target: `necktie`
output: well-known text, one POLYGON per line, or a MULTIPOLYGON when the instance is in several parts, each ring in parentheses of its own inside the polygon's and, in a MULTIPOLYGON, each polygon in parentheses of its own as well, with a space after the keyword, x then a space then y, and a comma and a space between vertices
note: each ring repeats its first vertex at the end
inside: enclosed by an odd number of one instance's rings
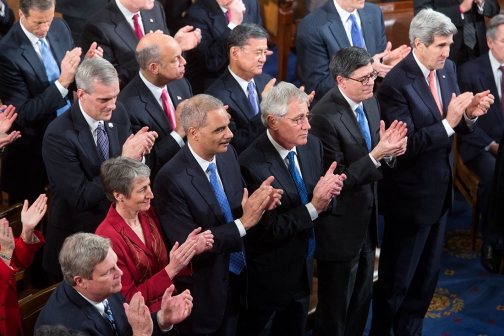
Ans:
POLYGON ((476 31, 474 22, 473 17, 471 11, 467 11, 469 12, 464 13, 464 19, 463 34, 464 44, 471 49, 474 49, 475 46, 477 41, 476 40, 476 31))
POLYGON ((358 25, 357 24, 354 14, 350 14, 349 19, 350 19, 352 23, 351 30, 351 34, 352 42, 353 46, 357 46, 363 48, 365 48, 363 36, 361 31, 358 25))
POLYGON ((255 86, 253 81, 250 81, 247 86, 248 94, 249 101, 254 111, 254 115, 256 115, 259 113, 259 109, 257 97, 255 89, 255 86))
MULTIPOLYGON (((58 64, 53 55, 50 49, 42 37, 39 40, 43 64, 45 68, 45 70, 49 83, 54 83, 60 76, 60 70, 58 64)), ((68 99, 65 99, 66 103, 63 107, 59 108, 56 112, 57 116, 60 116, 64 112, 70 107, 70 103, 68 99)))
POLYGON ((139 18, 139 16, 138 14, 134 14, 133 16, 134 28, 135 34, 139 40, 142 39, 142 38, 144 35, 140 26, 138 18, 139 18))
POLYGON ((500 66, 499 69, 500 70, 502 74, 501 83, 501 104, 503 114, 504 112, 504 66, 500 66))
POLYGON ((108 303, 108 300, 104 300, 106 301, 103 301, 104 309, 104 317, 106 318, 110 325, 115 335, 118 336, 118 334, 114 318, 112 314, 112 312, 108 303))
POLYGON ((371 151, 372 147, 371 137, 368 122, 364 112, 361 106, 359 104, 356 109, 358 122, 362 132, 369 152, 371 151))
POLYGON ((162 90, 161 100, 162 98, 163 107, 165 114, 166 114, 172 128, 172 130, 175 130, 176 126, 176 120, 175 113, 170 103, 169 102, 167 89, 166 88, 162 90))
POLYGON ((96 132, 97 132, 97 149, 99 154, 102 161, 103 162, 109 159, 109 142, 107 134, 104 129, 103 124, 100 122, 98 125, 96 132))
POLYGON ((231 14, 229 10, 225 13, 225 14, 228 23, 231 22, 231 14))
POLYGON ((440 112, 441 116, 442 118, 443 116, 443 110, 441 104, 435 84, 435 75, 434 70, 431 70, 429 74, 429 84, 430 90, 432 94, 440 112))
MULTIPOLYGON (((217 177, 215 164, 211 163, 208 167, 208 171, 210 174, 210 183, 213 189, 221 209, 224 214, 226 222, 230 222, 233 221, 233 217, 231 211, 227 197, 222 186, 217 177)), ((243 252, 234 252, 230 254, 230 261, 229 270, 233 273, 240 274, 243 269, 246 265, 244 257, 243 252)))
MULTIPOLYGON (((288 170, 291 175, 293 179, 300 198, 303 205, 309 203, 308 197, 308 193, 305 185, 300 175, 295 166, 294 155, 295 153, 292 151, 290 151, 287 156, 289 162, 288 165, 288 170)), ((306 259, 312 258, 315 250, 315 238, 314 229, 313 228, 306 230, 308 241, 306 259)))

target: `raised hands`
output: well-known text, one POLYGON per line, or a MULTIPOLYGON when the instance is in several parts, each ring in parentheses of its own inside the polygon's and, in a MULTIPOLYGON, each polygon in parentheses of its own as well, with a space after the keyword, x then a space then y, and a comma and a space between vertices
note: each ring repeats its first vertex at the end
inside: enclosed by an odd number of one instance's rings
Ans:
POLYGON ((7 145, 11 143, 17 139, 21 137, 21 133, 18 131, 14 131, 9 134, 4 134, 6 133, 1 134, 0 132, 0 148, 2 148, 7 145))
POLYGON ((18 115, 15 111, 15 107, 11 105, 7 106, 3 104, 0 108, 0 111, 4 110, 2 111, 4 112, 0 112, 0 133, 6 133, 11 127, 13 123, 16 119, 18 115))
POLYGON ((201 227, 198 227, 198 228, 192 231, 188 236, 186 241, 191 240, 195 240, 196 244, 195 245, 195 255, 197 255, 207 251, 211 249, 213 246, 214 241, 212 232, 209 230, 202 232, 201 231, 201 227))
POLYGON ((177 42, 178 42, 180 47, 182 51, 185 51, 193 49, 201 42, 201 31, 198 27, 195 30, 193 26, 185 26, 176 33, 174 37, 177 42))
POLYGON ((58 81, 64 88, 68 88, 69 85, 74 81, 76 70, 80 62, 80 57, 82 52, 81 48, 77 47, 70 51, 67 51, 61 63, 61 72, 58 81))
POLYGON ((392 49, 392 45, 390 41, 387 44, 386 49, 381 53, 374 55, 373 58, 374 59, 373 68, 379 72, 379 77, 385 77, 386 75, 393 67, 396 64, 406 56, 408 55, 412 48, 405 45, 403 45, 393 50, 392 49))
POLYGON ((276 206, 281 204, 280 200, 284 190, 272 188, 271 184, 274 180, 274 176, 271 176, 265 180, 257 190, 248 197, 248 191, 245 187, 242 202, 243 215, 240 220, 246 231, 247 230, 256 225, 259 221, 264 210, 273 210, 276 206))
POLYGON ((229 12, 231 16, 229 21, 236 25, 240 25, 242 23, 243 19, 243 15, 246 11, 246 7, 243 3, 242 0, 233 0, 227 7, 229 12))
POLYGON ((155 131, 148 131, 148 127, 144 127, 134 135, 130 135, 123 145, 122 150, 122 156, 131 158, 140 161, 144 155, 149 154, 153 146, 158 135, 155 131))
POLYGON ((466 113, 468 117, 472 119, 472 118, 486 114, 492 103, 493 105, 495 99, 488 89, 487 91, 475 94, 472 99, 471 102, 467 108, 466 113))
MULTIPOLYGON (((464 113, 471 103, 473 99, 473 94, 470 92, 466 92, 457 96, 452 92, 452 98, 448 106, 447 112, 446 119, 451 127, 454 128, 458 125, 464 113)), ((472 118, 469 114, 469 112, 467 117, 472 118)))
POLYGON ((275 85, 276 81, 275 77, 274 79, 273 77, 265 86, 261 94, 262 99, 264 99, 266 95, 271 89, 275 85))
POLYGON ((1 249, 0 253, 2 254, 1 259, 3 261, 8 265, 10 265, 10 259, 13 253, 15 245, 14 237, 12 232, 12 228, 9 225, 8 221, 3 217, 0 221, 0 245, 1 249))
POLYGON ((103 50, 100 46, 99 48, 96 42, 93 42, 90 47, 85 56, 84 59, 93 58, 103 58, 103 50))
POLYGON ((312 198, 311 202, 314 207, 318 213, 322 212, 328 207, 329 203, 334 197, 339 195, 343 186, 343 183, 347 176, 343 174, 339 175, 334 173, 335 168, 336 170, 337 163, 333 162, 327 171, 325 175, 320 178, 317 184, 314 189, 312 198))
POLYGON ((192 310, 193 305, 192 301, 193 299, 191 295, 189 290, 185 290, 180 294, 176 296, 172 296, 174 289, 174 285, 171 285, 165 292, 162 298, 161 306, 161 310, 157 314, 157 321, 159 325, 162 330, 166 330, 170 329, 173 325, 179 323, 189 316, 192 310))
POLYGON ((192 258, 195 254, 196 250, 195 249, 196 241, 191 239, 192 240, 186 240, 181 246, 177 241, 173 246, 170 252, 170 260, 169 264, 165 268, 165 269, 171 279, 175 279, 174 278, 182 268, 186 267, 192 258))
POLYGON ((47 210, 47 197, 45 194, 41 194, 28 209, 28 202, 26 199, 24 202, 23 208, 21 212, 21 221, 23 226, 21 236, 25 242, 32 242, 33 232, 36 226, 44 216, 47 210))
POLYGON ((404 122, 395 120, 386 131, 385 128, 385 124, 382 119, 380 122, 380 140, 376 146, 370 153, 376 161, 380 161, 387 156, 398 156, 404 154, 406 150, 407 140, 406 136, 407 132, 406 124, 404 122))
POLYGON ((149 309, 145 304, 144 299, 140 292, 136 292, 132 297, 129 304, 123 303, 128 321, 132 329, 133 335, 138 336, 151 336, 153 331, 153 324, 149 309))

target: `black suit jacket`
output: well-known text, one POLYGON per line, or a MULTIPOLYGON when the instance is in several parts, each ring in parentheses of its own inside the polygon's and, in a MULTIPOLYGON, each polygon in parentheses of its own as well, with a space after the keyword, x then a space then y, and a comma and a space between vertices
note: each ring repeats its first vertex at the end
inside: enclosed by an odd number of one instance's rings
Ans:
MULTIPOLYGON (((50 207, 51 214, 47 230, 46 245, 44 251, 43 267, 52 274, 60 274, 60 268, 58 262, 59 251, 66 237, 74 233, 81 231, 93 233, 106 216, 110 203, 105 197, 100 178, 101 161, 89 125, 82 114, 78 101, 71 108, 50 124, 44 137, 42 147, 42 152, 50 183, 52 196, 50 207)), ((127 113, 121 103, 117 103, 116 109, 113 113, 111 120, 104 122, 109 141, 109 157, 113 158, 121 155, 123 144, 131 133, 131 126, 127 113)))
POLYGON ((496 102, 491 105, 486 115, 478 120, 478 127, 470 134, 463 136, 459 149, 462 159, 466 162, 476 157, 486 150, 484 148, 494 141, 499 143, 504 130, 504 119, 502 107, 500 103, 497 89, 488 53, 464 64, 458 71, 458 81, 461 92, 469 91, 475 93, 490 90, 490 93, 496 97, 496 102))
MULTIPOLYGON (((187 57, 186 76, 190 81, 195 93, 202 93, 223 73, 229 62, 229 50, 227 47, 228 38, 231 31, 227 26, 228 24, 226 17, 219 6, 216 0, 199 0, 187 10, 185 17, 186 24, 201 29, 202 38, 200 44, 194 49, 187 52, 187 57)), ((257 0, 242 0, 247 9, 243 16, 243 23, 254 23, 262 26, 259 8, 257 0)))
MULTIPOLYGON (((259 188, 262 182, 270 176, 276 177, 271 186, 284 190, 281 203, 276 209, 264 214, 259 224, 248 230, 244 239, 247 261, 248 283, 248 307, 268 310, 284 310, 292 301, 300 287, 310 292, 313 273, 313 260, 306 257, 308 239, 306 230, 313 228, 314 224, 306 207, 301 201, 299 194, 285 163, 264 132, 260 137, 249 146, 240 156, 240 167, 250 193, 259 188)), ((323 148, 320 140, 313 135, 309 135, 307 145, 296 147, 300 169, 310 200, 313 194, 313 190, 323 173, 323 148)))
MULTIPOLYGON (((146 156, 145 162, 151 169, 151 182, 153 182, 157 173, 165 163, 169 161, 179 150, 180 146, 170 134, 173 130, 165 113, 156 99, 137 73, 133 80, 119 93, 118 100, 123 103, 129 115, 132 127, 134 133, 138 132, 143 126, 148 126, 150 131, 156 131, 158 135, 156 142, 152 149, 150 154, 146 156)), ((189 82, 184 78, 179 80, 172 82, 167 85, 168 91, 175 108, 183 101, 192 97, 192 91, 189 82)))
POLYGON ((99 10, 106 6, 110 0, 81 0, 77 1, 73 0, 58 0, 56 3, 56 11, 63 14, 63 15, 81 19, 86 21, 90 16, 94 14, 99 10))
POLYGON ((13 11, 9 7, 7 3, 7 1, 3 1, 4 9, 4 16, 0 18, 0 37, 6 35, 9 30, 13 26, 15 18, 13 11))
MULTIPOLYGON (((47 177, 42 160, 41 151, 42 138, 48 125, 56 116, 57 109, 65 106, 66 102, 54 83, 49 84, 44 66, 37 53, 18 22, 0 42, 0 98, 4 104, 15 106, 18 116, 11 130, 21 131, 22 137, 7 147, 3 155, 1 182, 3 191, 10 192, 26 189, 28 190, 41 189, 47 184, 47 177)), ((70 31, 67 25, 63 20, 56 18, 52 22, 47 38, 56 61, 60 64, 65 55, 66 51, 72 50, 74 46, 70 31)))
MULTIPOLYGON (((139 71, 139 67, 135 57, 135 51, 139 41, 135 34, 133 29, 119 9, 115 1, 110 1, 106 7, 102 9, 90 18, 84 27, 83 37, 82 41, 83 45, 83 50, 87 51, 93 42, 97 42, 99 46, 103 48, 103 57, 112 63, 118 72, 121 90, 127 85, 139 71)), ((144 31, 146 34, 150 31, 162 30, 165 34, 169 34, 166 24, 165 14, 161 5, 155 0, 153 10, 140 10, 144 31)))
MULTIPOLYGON (((382 206, 384 214, 395 218, 399 221, 406 221, 419 224, 431 224, 437 222, 446 208, 451 208, 453 199, 452 176, 453 161, 452 146, 452 137, 448 137, 438 108, 425 78, 413 56, 413 51, 387 74, 379 89, 377 97, 382 111, 382 118, 388 128, 394 120, 406 122, 408 130, 407 134, 408 140, 405 154, 397 158, 397 165, 395 169, 388 169, 384 166, 384 196, 382 206)), ((447 59, 444 68, 437 71, 437 77, 439 82, 444 115, 445 117, 452 93, 459 94, 454 63, 447 59)), ((463 117, 455 131, 462 134, 470 131, 463 117)))
MULTIPOLYGON (((320 138, 324 147, 324 164, 326 171, 334 161, 338 162, 336 172, 347 176, 340 194, 337 198, 337 206, 332 209, 332 215, 321 219, 316 227, 317 247, 315 254, 316 259, 342 262, 351 260, 357 256, 367 235, 369 225, 373 232, 377 231, 377 185, 376 181, 382 178, 381 169, 377 168, 369 156, 369 152, 362 132, 354 113, 336 85, 318 102, 312 110, 314 116, 310 123, 312 127, 310 132, 320 138)), ((380 111, 376 98, 373 97, 362 102, 369 126, 373 149, 379 141, 380 111)))
MULTIPOLYGON (((234 136, 231 143, 236 149, 237 153, 244 151, 256 138, 266 130, 261 120, 261 112, 255 115, 252 107, 245 93, 227 67, 223 74, 207 89, 205 93, 220 99, 224 104, 229 106, 227 111, 231 116, 229 127, 234 136)), ((266 74, 260 74, 254 78, 258 98, 260 103, 262 99, 261 93, 266 85, 272 77, 266 74)))
MULTIPOLYGON (((229 274, 229 252, 242 251, 242 240, 235 223, 226 221, 213 190, 207 177, 190 151, 189 146, 185 145, 159 172, 154 183, 155 204, 163 230, 171 244, 184 242, 191 231, 200 226, 203 231, 210 229, 214 237, 214 244, 212 249, 192 259, 193 276, 177 278, 177 290, 182 291, 189 288, 195 300, 191 314, 188 318, 178 325, 180 332, 186 334, 209 334, 216 331, 224 317, 227 297, 229 274)), ((216 165, 233 214, 233 218, 240 218, 242 214, 241 202, 245 185, 241 176, 235 150, 230 146, 226 153, 216 154, 216 165)))

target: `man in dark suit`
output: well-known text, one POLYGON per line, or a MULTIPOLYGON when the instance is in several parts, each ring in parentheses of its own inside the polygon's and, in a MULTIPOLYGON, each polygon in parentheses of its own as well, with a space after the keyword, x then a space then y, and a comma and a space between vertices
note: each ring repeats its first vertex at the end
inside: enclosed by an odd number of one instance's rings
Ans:
POLYGON ((214 244, 211 250, 192 259, 193 275, 188 277, 178 277, 177 290, 190 289, 192 295, 197 298, 190 317, 177 326, 183 335, 213 335, 236 336, 239 298, 245 275, 245 262, 242 250, 242 237, 246 235, 246 231, 258 223, 264 210, 271 209, 278 203, 279 191, 271 187, 272 177, 266 180, 261 187, 249 196, 239 170, 236 153, 229 143, 233 135, 229 129, 229 118, 221 101, 208 95, 198 95, 186 101, 182 113, 182 121, 188 142, 159 172, 154 183, 155 206, 165 233, 171 244, 184 242, 189 233, 198 227, 211 230, 214 237, 214 244))
POLYGON ((257 0, 199 0, 190 7, 187 11, 185 17, 186 24, 193 26, 200 29, 202 34, 201 43, 194 49, 188 52, 187 58, 188 62, 188 67, 186 77, 190 80, 194 93, 201 93, 210 87, 213 82, 223 74, 229 63, 229 48, 227 48, 228 38, 232 30, 237 26, 243 23, 253 23, 262 26, 258 2, 257 0))
POLYGON ((145 126, 158 134, 156 145, 146 158, 146 164, 152 169, 150 178, 153 182, 160 168, 175 155, 184 144, 185 133, 180 118, 182 107, 182 102, 192 96, 192 91, 189 82, 184 77, 185 60, 182 56, 181 48, 174 38, 165 34, 152 33, 144 36, 137 46, 136 57, 140 67, 140 71, 126 87, 120 93, 118 99, 124 105, 130 116, 133 132, 137 132, 145 126))
POLYGON ((360 46, 366 49, 374 57, 374 68, 379 71, 379 76, 384 77, 396 63, 406 56, 410 49, 406 44, 391 51, 392 45, 386 41, 385 30, 383 15, 379 7, 373 4, 352 0, 329 0, 323 6, 306 16, 298 26, 296 43, 298 59, 306 86, 307 92, 315 91, 315 102, 321 99, 335 84, 329 69, 329 61, 334 52, 344 47, 353 46, 360 46))
POLYGON ((451 136, 455 133, 469 133, 475 125, 476 117, 485 113, 493 101, 493 96, 487 91, 474 95, 470 92, 459 94, 454 63, 447 59, 453 36, 457 31, 450 19, 443 14, 429 9, 420 11, 412 21, 409 34, 414 50, 386 76, 378 91, 378 99, 385 124, 389 125, 396 120, 406 123, 408 142, 405 154, 397 158, 396 168, 384 170, 383 191, 385 196, 381 204, 385 220, 385 226, 379 264, 379 276, 373 296, 373 317, 370 335, 389 335, 393 329, 395 335, 420 335, 424 318, 435 290, 439 274, 441 253, 447 215, 452 205, 453 198, 452 173, 453 161, 451 136))
POLYGON ((318 301, 315 318, 314 335, 363 335, 371 302, 377 233, 378 216, 377 205, 377 181, 382 178, 381 162, 392 165, 397 155, 402 155, 406 148, 406 126, 402 122, 396 123, 386 131, 380 120, 380 110, 376 99, 373 95, 374 81, 377 77, 377 71, 373 69, 373 58, 366 50, 358 47, 347 47, 339 50, 331 58, 330 69, 337 86, 330 90, 313 108, 312 133, 320 138, 324 147, 324 159, 325 167, 329 167, 335 160, 338 164, 336 171, 347 176, 337 206, 333 208, 330 215, 320 219, 315 228, 317 247, 314 255, 317 260, 318 280, 318 301))
MULTIPOLYGON (((15 106, 18 117, 13 126, 13 130, 20 131, 23 137, 5 149, 2 159, 1 189, 9 194, 9 204, 22 202, 27 198, 31 203, 42 193, 47 182, 47 175, 42 161, 41 150, 42 138, 48 124, 70 106, 71 92, 71 84, 74 80, 75 71, 80 62, 81 48, 74 48, 69 28, 63 20, 54 17, 54 0, 22 0, 20 4, 20 19, 0 42, 0 98, 4 104, 15 106)), ((85 57, 101 56, 102 51, 93 43, 85 57)))
POLYGON ((9 30, 13 26, 15 18, 13 11, 8 6, 6 0, 2 1, 0 1, 0 40, 2 36, 6 35, 9 30))
POLYGON ((486 29, 485 17, 491 18, 500 12, 500 8, 498 0, 414 0, 414 9, 415 15, 421 10, 425 8, 431 8, 448 16, 457 28, 458 32, 453 38, 453 43, 449 57, 458 67, 468 61, 488 52, 488 48, 485 35, 486 29))
POLYGON ((63 244, 59 258, 64 280, 53 292, 38 317, 35 328, 45 325, 61 325, 88 335, 114 336, 121 335, 127 336, 136 335, 178 335, 174 326, 189 315, 192 307, 192 298, 187 290, 176 296, 171 295, 174 289, 173 285, 167 289, 163 297, 163 303, 160 311, 150 314, 142 296, 139 292, 135 294, 128 305, 120 292, 122 271, 117 267, 117 255, 112 249, 111 240, 89 233, 77 233, 67 238, 63 244))
MULTIPOLYGON (((104 57, 114 65, 119 75, 121 89, 131 81, 139 71, 139 67, 135 57, 135 50, 140 39, 146 34, 150 32, 160 31, 165 34, 170 34, 167 28, 164 10, 158 1, 142 0, 111 0, 106 7, 102 9, 90 18, 84 27, 83 38, 83 47, 85 48, 95 41, 104 49, 104 57)), ((182 51, 190 50, 198 44, 201 38, 200 30, 186 26, 177 32, 174 37, 180 44, 182 51)))
POLYGON ((185 25, 183 15, 192 4, 193 0, 164 0, 164 10, 166 14, 166 18, 167 26, 170 31, 177 31, 185 25))
POLYGON ((231 116, 230 128, 234 135, 231 143, 239 154, 246 149, 266 129, 261 121, 260 104, 264 88, 271 88, 275 80, 270 76, 261 72, 266 59, 268 34, 262 27, 252 24, 245 23, 234 28, 228 37, 229 66, 219 78, 204 92, 218 98, 228 107, 228 112, 231 116))
POLYGON ((308 112, 309 96, 291 84, 282 82, 268 92, 261 104, 261 115, 267 130, 240 155, 240 167, 248 188, 252 191, 260 187, 263 180, 272 174, 275 178, 273 186, 284 191, 281 206, 265 214, 258 225, 249 230, 244 240, 247 263, 248 287, 247 308, 244 307, 240 315, 239 335, 279 335, 300 336, 304 335, 313 275, 313 254, 315 246, 314 224, 320 213, 325 211, 335 196, 339 195, 345 177, 332 174, 337 165, 333 162, 325 174, 323 168, 323 148, 319 139, 308 134, 310 113, 308 112))
MULTIPOLYGON (((497 273, 500 263, 500 257, 497 249, 499 237, 488 229, 489 208, 493 185, 494 171, 500 140, 504 131, 504 111, 502 98, 496 104, 492 104, 486 117, 481 119, 473 133, 462 137, 459 150, 463 162, 479 176, 480 180, 478 187, 478 196, 482 217, 482 223, 483 243, 481 253, 481 263, 488 270, 497 273)), ((498 15, 490 20, 487 30, 489 52, 472 61, 465 63, 458 71, 458 81, 461 91, 479 92, 489 89, 493 97, 502 97, 502 73, 501 67, 504 63, 504 49, 501 45, 504 38, 504 15, 498 15)))
POLYGON ((50 283, 61 281, 61 270, 57 261, 57 256, 65 238, 78 231, 93 232, 105 217, 110 204, 106 199, 99 175, 101 163, 108 158, 123 155, 139 161, 150 150, 158 134, 142 129, 133 137, 127 112, 121 104, 115 102, 119 91, 119 85, 117 73, 112 65, 104 59, 91 59, 83 62, 77 71, 76 76, 78 101, 64 114, 49 125, 43 139, 42 153, 50 183, 52 196, 50 207, 51 216, 47 230, 43 266, 49 274, 50 283))

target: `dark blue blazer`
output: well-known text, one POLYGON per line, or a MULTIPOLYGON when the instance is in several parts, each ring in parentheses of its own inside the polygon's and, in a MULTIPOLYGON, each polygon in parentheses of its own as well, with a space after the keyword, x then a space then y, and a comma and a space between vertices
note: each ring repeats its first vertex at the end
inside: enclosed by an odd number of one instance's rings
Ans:
POLYGON ((478 58, 468 62, 461 66, 458 70, 458 81, 461 92, 469 91, 475 94, 487 90, 495 97, 495 103, 492 104, 487 114, 478 119, 478 126, 472 133, 462 137, 460 147, 460 154, 465 163, 474 158, 486 150, 484 148, 494 141, 499 143, 504 129, 504 119, 503 112, 493 74, 488 53, 486 53, 478 58))
MULTIPOLYGON (((335 84, 329 69, 329 63, 332 55, 340 49, 351 45, 346 34, 344 27, 333 1, 327 1, 323 6, 306 16, 299 25, 297 32, 296 46, 298 59, 306 85, 306 93, 315 90, 315 98, 312 106, 326 94, 335 84)), ((361 21, 362 32, 368 52, 373 55, 383 52, 387 44, 383 15, 379 7, 374 4, 366 2, 364 8, 358 11, 361 21)))
MULTIPOLYGON (((227 111, 231 116, 229 127, 234 136, 231 143, 239 154, 244 150, 261 134, 266 130, 261 120, 261 113, 255 115, 251 105, 245 93, 233 76, 227 67, 223 74, 207 89, 205 93, 220 99, 224 104, 229 106, 227 111)), ((266 85, 272 77, 266 74, 261 74, 253 78, 257 88, 256 89, 260 103, 262 99, 261 93, 266 85)))
MULTIPOLYGON (((431 224, 437 222, 448 204, 450 208, 453 200, 452 181, 453 156, 452 151, 452 137, 448 137, 442 122, 442 117, 424 76, 414 58, 413 51, 387 74, 380 87, 377 95, 382 113, 382 117, 387 127, 395 120, 406 122, 408 131, 407 135, 408 139, 407 148, 405 154, 397 158, 397 167, 393 169, 384 169, 384 196, 382 204, 385 216, 389 215, 401 221, 407 221, 419 224, 431 224)), ((446 60, 444 68, 436 72, 439 82, 444 115, 445 117, 452 93, 459 94, 455 66, 450 60, 446 60)), ((462 134, 470 131, 463 117, 455 131, 462 134)))

